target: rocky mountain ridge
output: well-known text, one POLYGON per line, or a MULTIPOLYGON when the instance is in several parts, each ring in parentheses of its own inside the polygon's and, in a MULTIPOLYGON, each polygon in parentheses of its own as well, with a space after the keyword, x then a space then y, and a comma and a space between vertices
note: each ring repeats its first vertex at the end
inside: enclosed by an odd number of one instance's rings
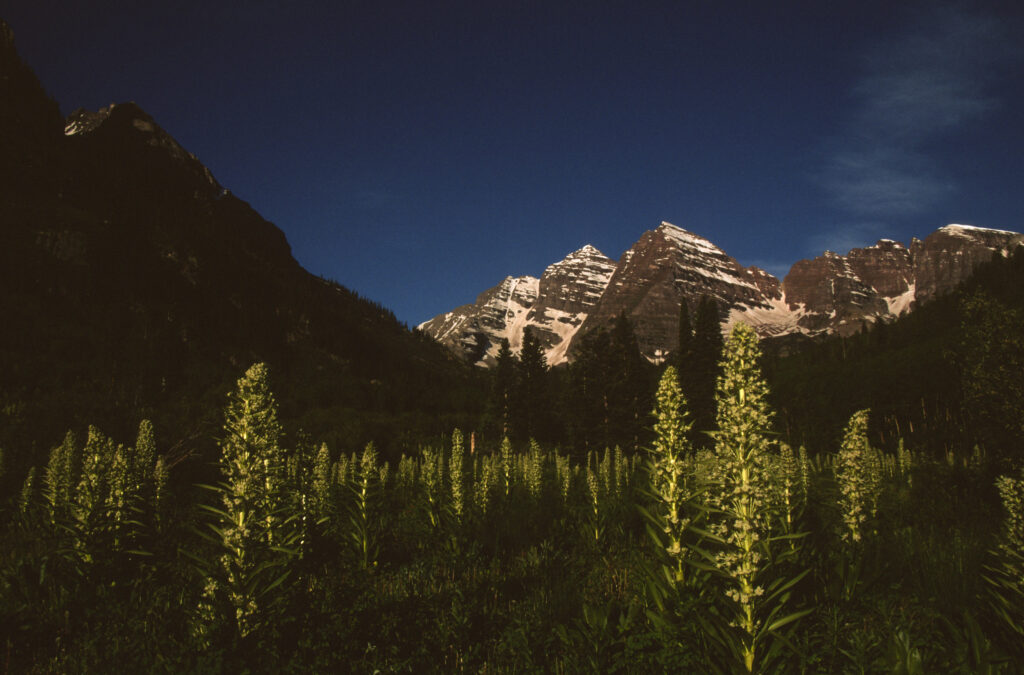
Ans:
POLYGON ((745 267, 706 238, 663 221, 656 229, 646 232, 616 263, 588 245, 547 268, 540 279, 509 277, 476 300, 418 326, 467 361, 484 366, 491 364, 502 339, 508 339, 514 351, 521 343, 523 330, 529 326, 541 339, 550 365, 570 361, 584 334, 607 326, 622 313, 634 323, 640 350, 649 361, 661 361, 676 348, 678 313, 683 300, 693 308, 702 296, 714 297, 721 309, 723 332, 739 320, 751 324, 763 338, 792 334, 812 336, 824 333, 853 334, 867 324, 891 319, 932 298, 950 290, 969 276, 977 265, 1024 243, 1024 235, 1015 232, 955 224, 942 227, 923 239, 914 238, 909 246, 886 238, 842 256, 829 250, 814 259, 795 262, 782 281, 757 267, 745 267))
POLYGON ((294 406, 281 412, 310 434, 344 436, 359 445, 373 439, 384 452, 398 447, 399 433, 435 435, 459 426, 444 418, 474 409, 480 399, 477 375, 430 339, 409 330, 384 308, 335 283, 308 273, 293 257, 284 232, 218 183, 209 169, 135 103, 118 103, 94 112, 78 110, 65 119, 29 66, 19 58, 10 27, 0 18, 0 315, 11 330, 0 331, 0 447, 18 450, 5 457, 16 474, 39 462, 68 429, 95 425, 115 437, 129 437, 141 418, 150 418, 163 442, 189 453, 212 452, 226 390, 249 365, 260 360, 269 363, 276 391, 294 406), (390 421, 404 414, 401 426, 390 421))

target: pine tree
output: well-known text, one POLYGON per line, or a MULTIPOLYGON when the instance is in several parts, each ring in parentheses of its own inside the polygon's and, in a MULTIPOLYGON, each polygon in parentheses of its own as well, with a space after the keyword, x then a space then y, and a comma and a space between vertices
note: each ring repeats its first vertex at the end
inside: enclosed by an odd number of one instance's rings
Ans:
POLYGON ((685 376, 685 369, 689 367, 693 354, 693 344, 694 338, 688 303, 685 297, 681 298, 678 328, 677 346, 674 355, 674 364, 681 381, 685 376))
POLYGON ((645 363, 640 352, 632 323, 624 314, 620 314, 613 326, 610 334, 608 360, 608 381, 603 384, 608 390, 607 399, 608 405, 609 433, 604 444, 604 448, 622 445, 638 450, 645 417, 650 409, 648 390, 649 386, 645 372, 645 363))
POLYGON ((511 428, 511 436, 523 440, 533 437, 547 438, 549 430, 548 420, 550 408, 546 361, 540 342, 528 326, 524 329, 522 345, 518 362, 511 428))
POLYGON ((512 420, 517 364, 517 360, 510 348, 508 340, 503 338, 496 358, 492 396, 492 406, 502 438, 509 435, 512 420))
POLYGON ((699 303, 695 321, 692 362, 684 372, 688 374, 683 379, 683 387, 690 387, 684 393, 690 403, 693 414, 694 443, 699 447, 709 447, 710 439, 706 432, 715 430, 716 417, 715 389, 719 374, 723 343, 718 306, 714 299, 704 295, 699 303))
POLYGON ((582 339, 576 359, 570 366, 570 393, 566 406, 569 415, 570 437, 579 457, 584 456, 589 452, 607 446, 611 440, 609 385, 613 379, 610 372, 610 337, 608 331, 601 327, 585 335, 582 339))

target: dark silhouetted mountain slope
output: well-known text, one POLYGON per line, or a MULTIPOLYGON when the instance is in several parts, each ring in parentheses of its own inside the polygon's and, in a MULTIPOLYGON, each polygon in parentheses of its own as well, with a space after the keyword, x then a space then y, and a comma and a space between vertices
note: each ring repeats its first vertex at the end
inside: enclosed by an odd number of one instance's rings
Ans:
POLYGON ((162 440, 182 454, 218 433, 224 391, 252 361, 267 361, 285 414, 314 435, 333 439, 336 447, 354 449, 372 438, 385 445, 400 442, 398 427, 406 434, 449 432, 457 413, 475 410, 474 374, 431 339, 401 325, 389 311, 332 282, 311 275, 294 260, 283 232, 218 184, 212 173, 135 103, 117 104, 96 112, 76 111, 66 120, 15 51, 10 29, 0 22, 0 301, 5 329, 0 334, 0 443, 15 455, 40 457, 68 428, 93 423, 117 437, 129 438, 140 417, 153 417, 162 440))

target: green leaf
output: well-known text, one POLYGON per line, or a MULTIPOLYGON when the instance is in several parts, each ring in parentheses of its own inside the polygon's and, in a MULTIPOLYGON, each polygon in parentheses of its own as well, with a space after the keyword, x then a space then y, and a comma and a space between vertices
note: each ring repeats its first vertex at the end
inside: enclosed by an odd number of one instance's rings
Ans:
POLYGON ((809 608, 792 613, 771 623, 767 628, 767 632, 773 632, 809 614, 813 611, 813 608, 809 608))

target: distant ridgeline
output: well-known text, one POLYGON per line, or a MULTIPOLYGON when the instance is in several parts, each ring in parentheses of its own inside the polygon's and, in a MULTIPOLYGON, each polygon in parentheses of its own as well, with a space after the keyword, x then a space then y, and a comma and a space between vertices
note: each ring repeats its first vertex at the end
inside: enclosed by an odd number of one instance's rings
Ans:
POLYGON ((676 318, 684 301, 693 312, 702 298, 711 298, 718 304, 723 332, 739 321, 752 325, 761 337, 804 337, 833 334, 849 336, 876 322, 892 320, 925 301, 949 291, 970 275, 975 266, 1000 252, 1005 253, 1024 243, 1024 234, 962 225, 946 225, 922 240, 914 239, 909 246, 884 238, 871 246, 854 249, 844 256, 828 251, 815 259, 797 261, 782 281, 757 267, 744 267, 707 239, 665 222, 640 238, 616 263, 589 244, 548 267, 540 277, 508 277, 497 286, 480 294, 475 303, 458 307, 418 326, 468 362, 491 367, 504 338, 517 352, 527 326, 539 337, 549 364, 554 365, 575 359, 585 336, 600 327, 609 328, 621 314, 633 322, 639 348, 646 359, 659 364, 678 350, 676 318))
POLYGON ((96 112, 77 111, 65 120, 30 69, 17 56, 10 28, 0 21, 0 311, 6 328, 0 333, 0 443, 15 466, 44 456, 69 427, 83 434, 88 423, 124 437, 144 418, 153 419, 159 437, 179 456, 210 445, 220 431, 223 396, 240 372, 256 361, 268 362, 285 405, 282 414, 316 436, 344 435, 356 447, 373 437, 383 447, 450 430, 480 400, 478 378, 434 342, 406 328, 387 310, 330 281, 309 274, 295 261, 283 233, 219 184, 210 172, 135 103, 115 104, 96 112))

